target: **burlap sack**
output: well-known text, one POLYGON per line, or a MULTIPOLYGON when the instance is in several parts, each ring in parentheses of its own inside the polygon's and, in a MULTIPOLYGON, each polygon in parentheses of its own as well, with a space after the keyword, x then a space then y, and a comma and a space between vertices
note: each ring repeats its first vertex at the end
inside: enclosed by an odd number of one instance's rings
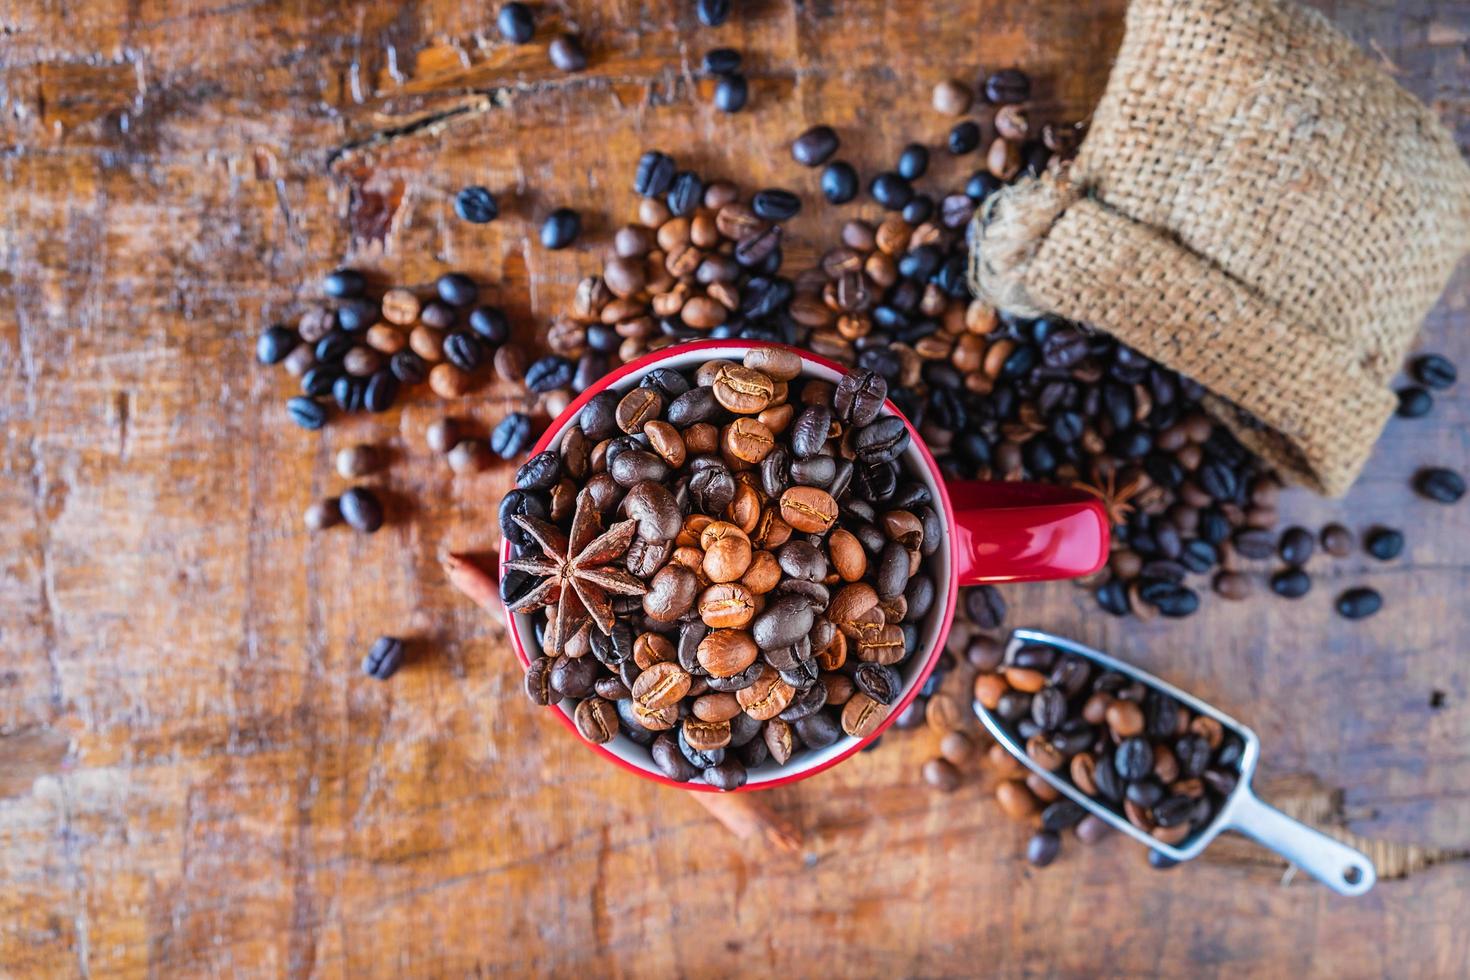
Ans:
POLYGON ((978 293, 999 307, 1034 316, 1044 311, 1095 326, 1205 385, 1213 393, 1212 408, 1246 443, 1298 481, 1335 496, 1352 484, 1396 402, 1387 384, 1470 240, 1470 170, 1433 114, 1320 16, 1283 0, 1135 0, 1127 13, 1125 40, 1078 157, 1066 174, 1021 183, 994 197, 974 220, 971 280, 978 293))

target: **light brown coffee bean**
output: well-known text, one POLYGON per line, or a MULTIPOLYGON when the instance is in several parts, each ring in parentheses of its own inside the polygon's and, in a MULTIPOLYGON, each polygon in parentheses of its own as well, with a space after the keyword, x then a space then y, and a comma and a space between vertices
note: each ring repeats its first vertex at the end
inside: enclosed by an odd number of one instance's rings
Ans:
POLYGON ((641 726, 652 731, 662 731, 671 729, 678 721, 680 716, 678 704, 670 704, 657 708, 648 708, 640 704, 635 699, 633 707, 633 713, 635 718, 641 726))
POLYGON ((605 264, 602 278, 609 292, 620 298, 630 298, 642 292, 646 284, 645 265, 641 256, 635 257, 615 256, 605 264))
POLYGON ((1159 743, 1154 746, 1154 760, 1153 773, 1158 780, 1165 785, 1171 784, 1178 780, 1180 772, 1177 756, 1167 744, 1159 743))
POLYGON ((740 673, 754 663, 759 653, 757 646, 747 631, 739 629, 716 629, 707 635, 698 646, 696 655, 701 666, 711 675, 717 677, 730 677, 740 673))
POLYGON ((1024 782, 1027 787, 1040 802, 1044 804, 1052 802, 1060 798, 1061 794, 1044 779, 1040 774, 1033 772, 1027 775, 1024 782))
POLYGON ((1024 142, 1030 135, 1030 125, 1028 115, 1024 107, 1017 104, 1003 106, 997 110, 994 119, 994 124, 997 134, 1004 139, 1016 142, 1024 142))
POLYGON ((825 671, 837 671, 846 663, 848 648, 848 641, 846 635, 838 631, 833 636, 831 641, 824 648, 817 652, 818 665, 825 671))
POLYGON ((421 310, 420 300, 412 291, 400 287, 388 290, 384 295, 381 302, 381 313, 384 320, 398 326, 411 326, 417 321, 421 310))
POLYGON ((593 744, 604 744, 612 739, 619 731, 619 719, 617 709, 613 703, 598 696, 593 696, 585 699, 578 704, 574 715, 577 728, 582 737, 593 744))
POLYGON ((506 343, 496 350, 493 358, 494 372, 500 377, 512 383, 520 383, 524 378, 526 367, 526 357, 522 348, 512 343, 506 343))
POLYGON ((1108 693, 1099 691, 1090 695, 1084 704, 1082 712, 1084 720, 1093 725, 1103 724, 1106 719, 1108 710, 1114 700, 1108 693))
POLYGON ((957 698, 951 694, 940 692, 930 697, 925 709, 925 720, 929 727, 940 734, 961 729, 965 721, 964 710, 957 698))
POLYGON ((777 671, 768 665, 763 665, 762 671, 754 684, 737 692, 736 697, 746 713, 757 720, 766 721, 773 719, 790 704, 795 695, 795 689, 779 677, 777 671))
POLYGON ((648 438, 651 446, 671 467, 678 468, 682 467, 687 457, 686 444, 676 428, 667 422, 655 419, 644 424, 643 431, 648 438))
POLYGON ((979 673, 975 678, 973 685, 973 692, 975 699, 987 709, 993 711, 998 707, 1001 697, 1010 691, 1010 687, 1000 675, 991 673, 979 673))
POLYGON ((965 114, 971 105, 973 94, 969 87, 953 79, 946 79, 935 85, 931 95, 931 102, 935 111, 947 116, 959 116, 965 114))
POLYGON ((1046 675, 1037 670, 1011 666, 1004 669, 1004 676, 1009 685, 1016 690, 1026 693, 1034 693, 1040 690, 1046 684, 1046 675))
POLYGON ((827 617, 850 639, 858 638, 857 623, 865 616, 876 608, 879 602, 879 598, 873 586, 865 582, 855 582, 844 587, 836 593, 828 606, 827 617))
POLYGON ((818 487, 794 486, 784 491, 780 499, 780 517, 795 530, 807 533, 824 533, 832 527, 838 517, 838 506, 830 494, 818 487))
POLYGON ((669 558, 669 563, 680 565, 695 573, 703 587, 707 587, 707 581, 703 573, 703 552, 696 547, 682 546, 674 549, 669 558))
POLYGON ((677 653, 672 642, 660 633, 646 632, 639 635, 634 641, 633 658, 640 670, 646 670, 654 664, 665 662, 676 662, 677 653))
POLYGON ((700 696, 693 702, 692 713, 702 721, 713 722, 728 721, 738 715, 742 709, 733 693, 710 692, 700 696))
POLYGON ((308 531, 318 531, 326 529, 341 523, 343 519, 340 508, 339 498, 333 497, 312 503, 304 513, 303 522, 308 531))
POLYGON ((407 344, 407 338, 401 331, 382 322, 369 327, 365 334, 365 339, 368 346, 382 354, 391 356, 404 349, 407 344))
POLYGON ((358 377, 368 377, 380 369, 383 363, 382 354, 368 346, 358 345, 349 349, 343 359, 343 368, 348 374, 358 377))
POLYGON ((962 731, 948 731, 941 740, 939 748, 941 756, 956 766, 963 765, 973 757, 975 750, 974 741, 962 731))
POLYGON ((992 743, 986 753, 985 760, 998 779, 1022 779, 1027 771, 1024 764, 998 743, 992 743))
POLYGON ((853 737, 866 738, 875 732, 888 715, 888 708, 863 693, 859 692, 852 695, 846 702, 841 715, 841 724, 844 732, 853 737))
POLYGON ((711 384, 715 399, 723 407, 738 414, 755 415, 771 403, 774 387, 772 379, 761 373, 737 364, 724 364, 717 372, 711 384))
POLYGON ((747 533, 735 525, 726 521, 711 520, 699 524, 698 535, 698 544, 707 551, 719 541, 727 538, 748 539, 747 533))
POLYGON ((664 400, 662 395, 654 389, 640 386, 633 389, 622 397, 615 409, 615 420, 622 431, 629 434, 641 432, 646 424, 657 419, 664 407, 664 400))
POLYGON ((383 461, 382 455, 376 446, 365 444, 357 444, 340 449, 335 458, 335 468, 342 477, 352 479, 364 476, 374 472, 381 468, 383 461))
POLYGON ((773 590, 780 581, 782 573, 775 555, 771 551, 762 550, 753 552, 750 565, 740 579, 740 583, 746 587, 755 596, 763 595, 773 590))
POLYGON ((787 763, 800 745, 794 730, 790 724, 774 717, 765 724, 762 736, 773 760, 779 765, 787 763))
POLYGON ((645 709, 655 709, 676 705, 686 695, 691 683, 691 676, 676 662, 659 662, 639 674, 632 690, 633 699, 645 709))
POLYGON ((802 364, 800 356, 793 351, 777 347, 757 347, 747 351, 743 359, 744 366, 765 375, 773 381, 791 381, 801 373, 802 364))
MULTIPOLYGON (((891 665, 900 662, 906 655, 903 634, 899 626, 868 624, 868 628, 860 628, 856 643, 856 654, 859 659, 885 665, 891 665)), ((881 614, 876 607, 868 613, 868 617, 878 617, 881 621, 881 614)))
POLYGON ((409 347, 423 360, 432 364, 442 361, 444 357, 443 346, 445 336, 443 332, 419 323, 412 329, 409 336, 409 347))
POLYGON ((650 581, 648 591, 643 597, 643 607, 645 614, 660 622, 672 622, 680 617, 692 607, 700 585, 694 573, 680 565, 665 565, 650 581))
POLYGON ((755 606, 754 595, 747 587, 738 583, 723 583, 706 588, 699 598, 698 609, 704 623, 714 629, 738 629, 747 626, 753 617, 755 606))
POLYGON ((457 443, 446 455, 446 461, 453 472, 460 474, 471 474, 481 472, 490 466, 492 455, 488 446, 482 440, 464 439, 457 443))
POLYGON ((688 452, 692 454, 707 454, 717 452, 719 445, 719 429, 711 423, 700 422, 692 425, 683 430, 682 436, 688 452))
POLYGON ((1048 771, 1055 771, 1061 768, 1066 762, 1066 758, 1046 736, 1038 734, 1027 740, 1026 751, 1029 758, 1039 766, 1048 771))
POLYGON ((860 580, 867 571, 867 560, 866 553, 858 539, 850 532, 843 528, 835 528, 828 539, 828 552, 832 567, 844 582, 855 582, 860 580))
POLYGON ((747 416, 742 416, 725 427, 722 438, 722 448, 726 455, 748 463, 760 463, 775 447, 775 437, 771 430, 755 419, 747 416))
POLYGON ((735 496, 726 511, 726 517, 748 534, 754 531, 758 524, 761 513, 761 493, 747 482, 737 481, 735 496))
POLYGON ((846 704, 857 691, 854 682, 846 675, 828 672, 821 675, 818 680, 824 687, 826 691, 826 705, 839 706, 846 704))
POLYGON ((682 727, 685 740, 691 748, 701 752, 712 752, 723 748, 730 743, 731 735, 731 726, 729 721, 706 721, 695 718, 685 718, 682 727))
POLYGON ((1023 162, 1019 144, 999 136, 990 146, 986 158, 987 168, 993 176, 1002 181, 1009 181, 1019 173, 1023 162))
POLYGON ((766 222, 757 216, 749 206, 739 203, 730 203, 720 208, 715 215, 716 228, 724 238, 737 242, 751 237, 763 231, 768 227, 766 222))
MULTIPOLYGON (((702 567, 707 578, 713 583, 725 583, 737 581, 747 572, 753 559, 753 550, 749 539, 742 530, 738 536, 730 535, 717 538, 706 548, 702 567)), ((740 531, 735 525, 727 525, 735 530, 740 531)))
POLYGON ((896 541, 908 548, 921 548, 923 543, 923 525, 917 516, 907 510, 892 510, 884 513, 881 517, 881 528, 889 540, 896 541))
POLYGON ((429 387, 438 396, 445 399, 452 399, 461 397, 468 391, 471 379, 465 372, 449 363, 438 363, 431 369, 429 377, 429 387))
POLYGON ((1129 738, 1141 734, 1145 726, 1145 717, 1141 708, 1136 702, 1119 700, 1114 702, 1106 709, 1105 720, 1113 735, 1119 739, 1129 738))
POLYGON ((786 430, 794 415, 794 407, 788 404, 767 407, 756 415, 756 419, 774 433, 780 433, 786 430))
POLYGON ((675 540, 678 545, 696 547, 703 551, 702 537, 704 530, 714 523, 714 518, 701 514, 691 514, 684 518, 681 529, 675 540))
POLYGON ((1007 781, 999 784, 996 789, 996 799, 1002 810, 1008 817, 1019 822, 1030 822, 1039 812, 1038 800, 1022 782, 1007 781))
POLYGON ((768 506, 763 511, 751 538, 755 546, 768 550, 775 550, 790 539, 792 532, 791 526, 778 516, 777 507, 768 506))
POLYGON ((628 224, 618 229, 614 236, 614 252, 621 257, 643 256, 652 249, 654 243, 653 232, 647 227, 640 224, 628 224))

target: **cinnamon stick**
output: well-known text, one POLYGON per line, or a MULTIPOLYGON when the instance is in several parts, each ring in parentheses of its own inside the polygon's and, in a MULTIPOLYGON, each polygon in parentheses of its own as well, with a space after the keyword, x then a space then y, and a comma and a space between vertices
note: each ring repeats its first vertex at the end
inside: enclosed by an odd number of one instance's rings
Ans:
POLYGON ((498 586, 494 575, 479 566, 469 556, 446 552, 441 558, 441 566, 452 585, 481 608, 503 623, 504 611, 500 598, 498 586))
POLYGON ((795 854, 800 851, 803 843, 799 830, 767 804, 758 800, 753 793, 716 793, 689 791, 696 801, 739 839, 762 838, 784 853, 795 854))

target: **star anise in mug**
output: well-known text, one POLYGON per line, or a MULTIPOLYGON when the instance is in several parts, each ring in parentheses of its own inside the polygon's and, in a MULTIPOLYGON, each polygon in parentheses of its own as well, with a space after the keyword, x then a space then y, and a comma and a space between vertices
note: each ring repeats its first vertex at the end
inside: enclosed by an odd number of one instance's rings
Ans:
POLYGON ((542 555, 516 558, 505 563, 505 568, 543 577, 542 581, 511 606, 512 612, 527 613, 556 604, 542 642, 547 656, 559 656, 567 642, 591 622, 604 634, 611 634, 615 618, 610 594, 640 596, 648 590, 646 584, 613 563, 625 554, 636 533, 636 521, 624 520, 603 531, 598 510, 588 490, 583 489, 578 495, 569 534, 549 522, 533 517, 518 515, 513 518, 541 548, 542 555))

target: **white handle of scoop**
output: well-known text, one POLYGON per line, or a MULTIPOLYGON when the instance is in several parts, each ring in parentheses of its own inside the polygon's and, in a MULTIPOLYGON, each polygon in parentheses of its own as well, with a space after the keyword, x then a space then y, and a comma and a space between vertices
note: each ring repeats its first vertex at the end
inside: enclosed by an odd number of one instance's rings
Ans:
POLYGON ((1248 785, 1240 788, 1232 804, 1227 826, 1269 848, 1305 870, 1324 884, 1343 895, 1359 896, 1371 889, 1376 880, 1376 871, 1372 862, 1361 852, 1273 808, 1256 797, 1248 785))

